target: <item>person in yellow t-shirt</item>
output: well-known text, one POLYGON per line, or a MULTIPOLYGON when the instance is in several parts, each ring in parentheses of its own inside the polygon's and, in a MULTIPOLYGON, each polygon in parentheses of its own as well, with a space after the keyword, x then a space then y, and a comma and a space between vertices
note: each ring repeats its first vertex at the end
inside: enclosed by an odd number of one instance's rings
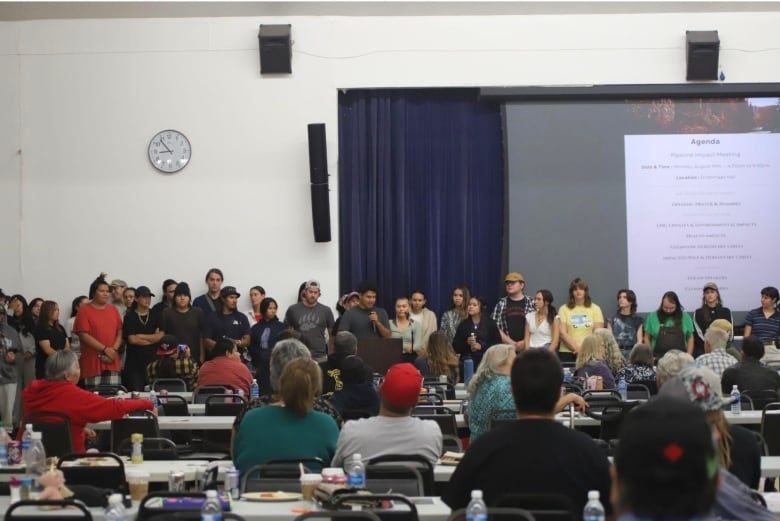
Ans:
POLYGON ((591 301, 589 294, 589 287, 583 278, 577 277, 569 284, 569 301, 559 309, 558 314, 561 343, 558 349, 559 359, 563 362, 572 362, 576 360, 576 356, 579 351, 581 342, 596 329, 604 327, 604 319, 600 307, 591 301))

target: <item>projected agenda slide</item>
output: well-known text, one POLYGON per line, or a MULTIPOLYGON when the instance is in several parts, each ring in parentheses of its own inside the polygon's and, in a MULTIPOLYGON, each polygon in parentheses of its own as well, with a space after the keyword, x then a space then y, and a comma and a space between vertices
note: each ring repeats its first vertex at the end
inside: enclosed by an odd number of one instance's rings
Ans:
MULTIPOLYGON (((775 211, 780 183, 780 134, 762 133, 723 134, 629 135, 624 137, 625 153, 628 271, 629 286, 640 295, 659 295, 667 289, 658 287, 659 281, 678 292, 684 306, 690 310, 700 306, 703 284, 716 281, 722 292, 729 294, 728 306, 734 309, 750 309, 758 306, 758 291, 777 279, 776 245, 780 232, 780 220, 775 211)), ((658 304, 646 298, 644 312, 658 304)))

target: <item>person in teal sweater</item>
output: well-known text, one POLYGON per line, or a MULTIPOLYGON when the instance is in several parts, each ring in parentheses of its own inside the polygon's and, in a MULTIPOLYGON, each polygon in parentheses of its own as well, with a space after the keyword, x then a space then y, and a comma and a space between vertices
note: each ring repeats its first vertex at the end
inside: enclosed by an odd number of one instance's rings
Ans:
POLYGON ((265 463, 269 460, 281 458, 306 458, 317 457, 326 462, 330 462, 335 453, 339 430, 335 421, 329 415, 313 410, 314 397, 321 391, 322 379, 321 372, 316 362, 308 358, 300 358, 292 361, 285 366, 280 378, 279 392, 283 405, 262 407, 250 410, 244 417, 233 440, 233 462, 242 475, 253 466, 265 463))

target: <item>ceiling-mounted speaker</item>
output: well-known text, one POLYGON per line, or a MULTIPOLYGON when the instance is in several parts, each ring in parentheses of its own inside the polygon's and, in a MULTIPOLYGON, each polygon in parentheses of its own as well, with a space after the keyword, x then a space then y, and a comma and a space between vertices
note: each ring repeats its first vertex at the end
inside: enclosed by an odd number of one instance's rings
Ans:
POLYGON ((686 31, 686 81, 707 80, 718 80, 719 45, 720 44, 718 31, 686 31))
POLYGON ((260 65, 260 74, 291 73, 291 24, 285 24, 283 25, 260 25, 258 37, 259 41, 260 65))

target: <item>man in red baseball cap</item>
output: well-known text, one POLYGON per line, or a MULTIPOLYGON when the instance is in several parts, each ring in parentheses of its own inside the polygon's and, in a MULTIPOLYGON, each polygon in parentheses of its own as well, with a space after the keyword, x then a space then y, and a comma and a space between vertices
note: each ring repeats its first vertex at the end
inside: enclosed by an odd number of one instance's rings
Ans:
POLYGON ((379 416, 346 422, 339 436, 336 452, 332 461, 332 466, 342 466, 343 462, 357 453, 361 455, 364 461, 387 454, 419 454, 435 464, 442 452, 442 434, 437 422, 430 420, 422 420, 410 415, 419 399, 423 378, 419 370, 409 363, 401 363, 390 367, 380 388, 380 407, 379 416))

